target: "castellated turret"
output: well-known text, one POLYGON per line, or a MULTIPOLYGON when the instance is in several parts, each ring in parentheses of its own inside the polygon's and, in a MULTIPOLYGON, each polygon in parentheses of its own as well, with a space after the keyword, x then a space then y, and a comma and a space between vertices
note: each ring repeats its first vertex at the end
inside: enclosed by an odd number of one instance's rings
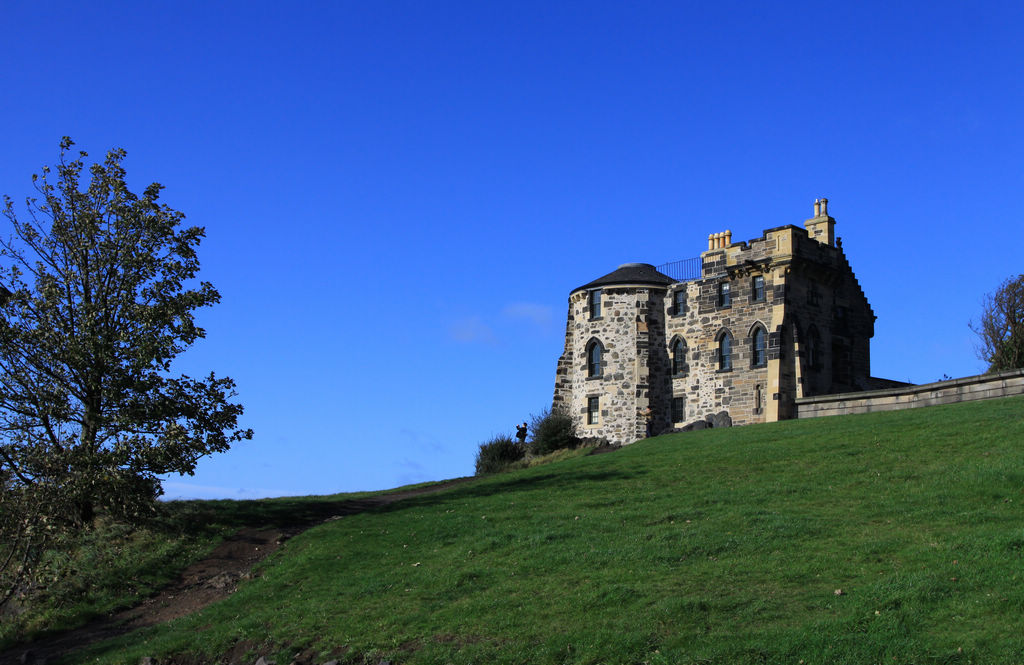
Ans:
POLYGON ((553 407, 565 409, 574 419, 578 435, 625 445, 650 434, 669 432, 726 411, 735 425, 774 421, 793 417, 796 397, 871 389, 869 345, 875 317, 834 234, 835 220, 827 214, 827 199, 818 199, 804 228, 790 225, 768 229, 761 238, 733 244, 731 230, 709 234, 707 250, 697 259, 658 267, 645 263, 629 263, 570 292, 564 351, 558 362, 553 407))

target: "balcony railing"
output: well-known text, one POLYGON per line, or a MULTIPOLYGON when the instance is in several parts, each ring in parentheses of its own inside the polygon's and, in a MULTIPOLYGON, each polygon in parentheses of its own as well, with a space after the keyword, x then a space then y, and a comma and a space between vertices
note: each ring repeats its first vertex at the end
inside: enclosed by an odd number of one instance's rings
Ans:
POLYGON ((666 263, 656 267, 658 271, 680 282, 691 281, 700 279, 702 275, 702 262, 700 257, 666 263))

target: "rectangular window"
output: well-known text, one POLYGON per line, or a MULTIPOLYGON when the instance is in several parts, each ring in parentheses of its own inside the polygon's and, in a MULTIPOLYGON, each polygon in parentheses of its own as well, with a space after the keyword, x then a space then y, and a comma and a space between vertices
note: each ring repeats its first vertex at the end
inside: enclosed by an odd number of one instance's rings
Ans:
POLYGON ((587 412, 587 425, 596 425, 599 421, 599 404, 600 400, 598 396, 588 397, 587 412))
POLYGON ((685 309, 686 291, 681 289, 674 292, 673 299, 672 314, 676 316, 680 316, 684 313, 685 309))
POLYGON ((724 282, 719 285, 719 307, 731 307, 731 290, 729 282, 724 282))
POLYGON ((753 300, 759 302, 765 300, 765 284, 763 276, 754 276, 752 286, 753 300))
POLYGON ((671 406, 672 416, 673 424, 685 422, 685 397, 673 397, 671 406))
POLYGON ((601 317, 601 295, 602 293, 600 289, 590 291, 589 296, 589 311, 590 319, 597 319, 601 317))

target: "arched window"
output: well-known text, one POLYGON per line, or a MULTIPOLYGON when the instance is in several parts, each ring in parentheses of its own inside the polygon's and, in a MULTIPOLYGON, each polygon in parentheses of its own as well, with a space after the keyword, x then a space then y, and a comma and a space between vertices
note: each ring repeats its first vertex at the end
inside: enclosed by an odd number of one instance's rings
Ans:
POLYGON ((718 340, 719 362, 719 370, 732 370, 732 335, 727 331, 723 331, 720 335, 718 340))
POLYGON ((601 343, 595 339, 590 342, 587 347, 587 375, 592 378, 602 376, 602 355, 603 351, 601 343))
POLYGON ((752 364, 755 367, 765 366, 767 357, 766 352, 766 343, 767 335, 765 329, 758 324, 754 329, 751 340, 752 364))
POLYGON ((675 376, 682 376, 686 374, 688 368, 686 362, 686 357, 687 347, 682 338, 678 337, 673 341, 671 348, 671 356, 672 374, 675 376))

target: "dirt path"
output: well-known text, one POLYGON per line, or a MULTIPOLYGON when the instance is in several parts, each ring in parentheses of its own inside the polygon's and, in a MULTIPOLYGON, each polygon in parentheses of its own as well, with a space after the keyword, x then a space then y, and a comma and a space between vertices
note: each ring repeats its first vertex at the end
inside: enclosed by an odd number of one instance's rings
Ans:
POLYGON ((241 580, 248 579, 255 564, 277 550, 285 540, 323 522, 336 518, 363 512, 412 497, 438 492, 472 479, 460 478, 421 488, 340 502, 325 503, 303 512, 293 523, 283 527, 266 529, 244 528, 223 542, 205 558, 189 566, 176 581, 154 596, 133 607, 93 621, 77 629, 19 646, 0 655, 0 665, 38 663, 68 654, 87 645, 190 614, 230 595, 241 580))

